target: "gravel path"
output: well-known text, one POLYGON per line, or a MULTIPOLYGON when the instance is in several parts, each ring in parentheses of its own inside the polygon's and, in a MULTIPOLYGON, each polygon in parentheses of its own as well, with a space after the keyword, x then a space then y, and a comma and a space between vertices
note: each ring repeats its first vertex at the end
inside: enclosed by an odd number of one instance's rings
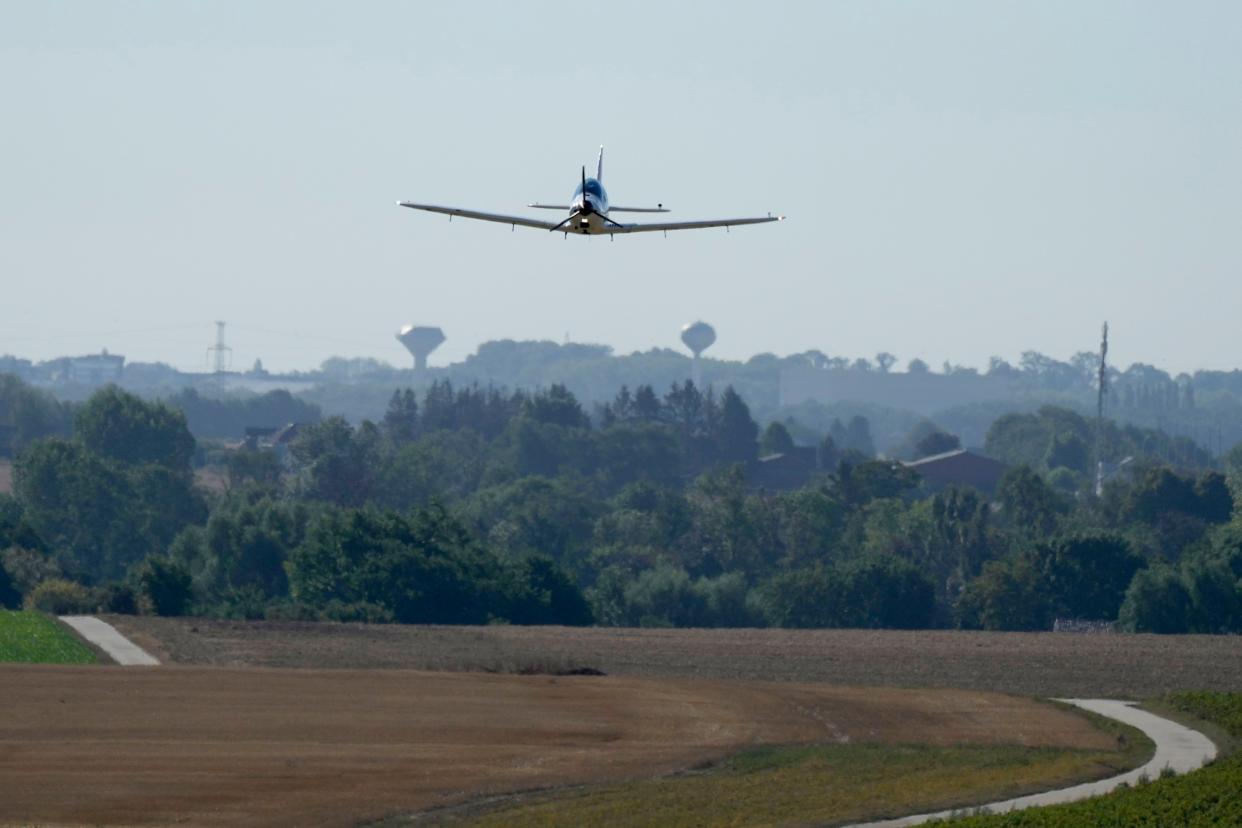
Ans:
MULTIPOLYGON (((1216 757, 1217 747, 1204 735, 1177 723, 1137 708, 1130 702, 1102 699, 1062 699, 1068 703, 1141 729, 1157 746, 1152 760, 1141 767, 1111 778, 989 804, 983 807, 995 813, 1072 802, 1109 793, 1123 784, 1134 785, 1143 777, 1156 780, 1166 768, 1180 774, 1199 768, 1216 757)), ((954 811, 942 811, 856 825, 852 828, 903 828, 953 816, 954 811)))
POLYGON ((69 626, 85 639, 105 652, 118 664, 124 666, 154 666, 160 663, 157 659, 124 636, 113 626, 95 616, 60 616, 60 620, 69 626))

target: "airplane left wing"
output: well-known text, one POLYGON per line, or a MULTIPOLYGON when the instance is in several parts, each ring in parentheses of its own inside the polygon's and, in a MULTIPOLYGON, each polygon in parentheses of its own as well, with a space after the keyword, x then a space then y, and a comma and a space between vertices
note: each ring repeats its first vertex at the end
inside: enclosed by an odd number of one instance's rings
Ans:
POLYGON ((604 232, 615 233, 630 233, 698 229, 765 223, 784 220, 785 216, 768 216, 764 217, 695 221, 634 224, 619 224, 614 227, 610 227, 604 232))
POLYGON ((556 228, 559 223, 545 221, 524 217, 490 213, 459 208, 433 205, 420 204, 402 201, 399 205, 408 208, 467 218, 548 230, 556 228))

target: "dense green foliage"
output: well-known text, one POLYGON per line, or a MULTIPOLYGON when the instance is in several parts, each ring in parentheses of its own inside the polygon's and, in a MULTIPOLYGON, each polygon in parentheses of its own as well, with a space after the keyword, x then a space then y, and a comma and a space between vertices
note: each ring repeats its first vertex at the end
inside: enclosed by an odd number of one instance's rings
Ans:
POLYGON ((0 609, 0 662, 89 664, 96 661, 95 654, 55 620, 39 612, 17 612, 0 609))
MULTIPOLYGON (((1242 531, 1227 478, 1211 470, 1182 471, 1159 461, 1179 444, 1158 433, 1115 429, 1120 449, 1137 454, 1095 497, 1084 472, 1082 417, 1055 408, 998 420, 990 441, 1033 463, 1011 467, 994 492, 929 487, 904 464, 875 457, 872 424, 860 414, 834 419, 818 433, 791 419, 760 430, 744 400, 731 387, 718 394, 679 381, 661 395, 648 385, 624 389, 591 413, 563 386, 517 394, 437 382, 420 395, 408 389, 392 393, 384 418, 354 425, 337 416, 300 425, 291 441, 212 449, 223 490, 209 493, 195 486, 190 465, 201 456, 181 411, 109 388, 75 407, 73 432, 32 440, 15 460, 15 496, 0 498, 0 602, 16 605, 48 580, 67 579, 85 586, 76 603, 128 611, 444 623, 589 623, 656 626, 962 627, 1046 630, 1056 617, 1116 621, 1129 630, 1168 632, 1242 631, 1242 531), (802 463, 796 483, 767 487, 756 482, 766 462, 783 459, 802 463)), ((957 442, 933 424, 915 423, 906 438, 910 456, 939 452, 957 442)))
MULTIPOLYGON (((1184 776, 1162 778, 1105 796, 1065 805, 1033 809, 1000 815, 973 817, 951 823, 962 828, 1087 828, 1115 826, 1199 828, 1242 825, 1242 756, 1233 755, 1184 776)), ((1213 722, 1235 737, 1242 737, 1242 694, 1188 693, 1171 696, 1168 701, 1175 707, 1213 722)))

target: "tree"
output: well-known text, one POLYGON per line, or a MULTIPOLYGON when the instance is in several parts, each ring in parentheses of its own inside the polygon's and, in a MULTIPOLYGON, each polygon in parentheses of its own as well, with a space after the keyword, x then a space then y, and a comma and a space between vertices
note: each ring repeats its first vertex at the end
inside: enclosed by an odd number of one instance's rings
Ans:
POLYGON ((22 597, 14 584, 11 576, 5 567, 3 559, 0 559, 0 607, 17 607, 20 603, 22 597))
POLYGON ((290 451, 303 476, 303 488, 309 497, 344 506, 363 504, 371 497, 381 449, 378 428, 366 421, 356 431, 341 417, 331 417, 319 423, 305 428, 292 443, 290 451))
POLYGON ((144 401, 113 386, 109 386, 93 395, 77 412, 74 423, 74 436, 88 450, 102 457, 127 465, 154 464, 177 470, 187 469, 196 444, 187 426, 185 415, 162 403, 144 401))
POLYGON ((918 358, 916 358, 909 361, 907 368, 907 373, 914 375, 925 375, 930 373, 930 368, 926 362, 918 358))
POLYGON ((589 420, 576 399, 564 385, 554 384, 546 392, 540 391, 527 401, 526 412, 536 422, 570 428, 588 428, 590 424, 589 420))
POLYGON ((138 579, 142 593, 158 616, 179 616, 184 614, 189 605, 192 594, 192 581, 189 573, 178 563, 159 557, 148 558, 140 570, 138 579))
POLYGON ((1020 557, 986 562, 979 577, 967 583, 955 607, 959 626, 970 629, 1029 631, 1050 629, 1053 616, 1052 602, 1045 589, 1039 573, 1028 558, 1020 557))
POLYGON ((886 352, 880 352, 875 357, 875 362, 882 373, 889 373, 892 367, 897 361, 897 357, 890 353, 886 352))
POLYGON ((57 549, 70 567, 95 577, 112 578, 121 576, 131 563, 160 550, 167 539, 144 537, 142 532, 144 521, 136 512, 137 503, 131 482, 123 471, 76 443, 58 439, 39 441, 24 452, 14 467, 14 488, 25 518, 36 533, 57 549))
POLYGON ((927 457, 957 450, 961 448, 961 440, 955 435, 940 431, 935 431, 922 438, 916 445, 916 451, 920 457, 927 457))
POLYGON ((902 464, 876 460, 864 462, 857 465, 842 461, 836 475, 836 490, 843 503, 853 509, 877 499, 898 497, 916 488, 919 481, 918 473, 902 464))
POLYGON ((749 463, 757 457, 758 426, 751 417, 749 409, 730 385, 721 397, 721 411, 719 427, 714 437, 717 461, 724 463, 749 463))
POLYGON ((934 610, 934 590, 930 583, 911 563, 889 556, 873 556, 831 567, 815 566, 778 574, 763 584, 756 593, 757 605, 772 626, 810 628, 831 627, 915 629, 929 626, 934 610))
POLYGON ((856 415, 849 420, 845 428, 845 438, 841 441, 843 448, 858 452, 868 457, 874 457, 876 453, 871 433, 870 423, 867 418, 860 415, 856 415))
POLYGON ((36 440, 51 436, 69 436, 69 409, 60 403, 50 394, 28 386, 15 376, 0 373, 0 456, 14 457, 36 440))
POLYGON ((1051 470, 1062 468, 1066 468, 1079 473, 1086 473, 1090 466, 1090 450, 1085 440, 1074 433, 1054 435, 1049 445, 1044 458, 1044 466, 1051 470))
POLYGON ((1116 618, 1127 589, 1143 562, 1131 549, 1126 540, 1119 535, 1103 533, 1091 533, 1064 537, 1036 545, 1026 554, 1041 577, 1044 589, 1048 594, 1058 614, 1087 619, 1112 620, 1116 618))
POLYGON ((627 485, 641 481, 647 481, 661 485, 673 486, 678 484, 684 458, 682 446, 668 427, 657 423, 638 421, 629 424, 616 425, 600 432, 597 439, 600 474, 605 480, 608 491, 616 491, 627 485))
POLYGON ((1055 531, 1064 508, 1060 499, 1047 483, 1027 466, 1019 466, 1006 471, 998 485, 997 499, 1010 526, 1020 533, 1033 538, 1047 537, 1055 531))
POLYGON ((690 578, 684 569, 664 562, 655 568, 643 571, 624 588, 625 614, 628 623, 634 626, 651 627, 686 627, 698 625, 706 611, 704 597, 695 591, 690 578))
POLYGON ((1184 582, 1178 573, 1168 566, 1158 564, 1137 572, 1128 588, 1118 616, 1119 626, 1128 631, 1172 634, 1188 632, 1190 627, 1191 598, 1184 582))
POLYGON ((280 483, 282 472, 280 460, 273 451, 242 447, 230 453, 226 462, 226 471, 229 488, 235 488, 251 483, 267 488, 274 488, 280 483))
POLYGON ((395 390, 389 402, 388 407, 382 422, 382 429, 387 437, 395 443, 400 444, 411 442, 418 435, 419 423, 418 416, 419 410, 416 396, 412 389, 407 388, 403 390, 395 390))
POLYGON ((512 577, 515 587, 514 594, 509 596, 508 606, 501 609, 505 616, 513 624, 582 626, 591 624, 594 620, 591 609, 581 591, 557 564, 546 556, 532 555, 518 562, 512 577))
POLYGON ((761 453, 765 455, 776 454, 785 454, 791 452, 794 448, 794 442, 787 429, 783 424, 777 421, 772 421, 764 431, 760 447, 761 453))
POLYGON ((1230 480, 1237 486, 1242 486, 1242 443, 1238 443, 1227 452, 1222 459, 1222 464, 1230 480))
POLYGON ((837 568, 840 605, 837 610, 838 625, 854 628, 921 629, 930 625, 935 607, 934 588, 928 579, 910 562, 891 556, 873 556, 850 561, 837 568))

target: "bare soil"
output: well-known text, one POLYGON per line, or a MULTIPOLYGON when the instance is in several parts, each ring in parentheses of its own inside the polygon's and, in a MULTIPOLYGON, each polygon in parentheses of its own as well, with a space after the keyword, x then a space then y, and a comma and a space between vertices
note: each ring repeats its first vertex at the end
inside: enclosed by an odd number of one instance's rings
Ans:
POLYGON ((381 671, 180 667, 138 668, 31 665, 0 666, 0 823, 77 824, 346 825, 513 790, 654 777, 759 744, 851 741, 1002 744, 1110 749, 1114 739, 1073 713, 1027 699, 998 694, 937 690, 860 689, 787 683, 621 677, 563 677, 381 671))
POLYGON ((504 626, 468 627, 379 625, 255 621, 251 622, 111 616, 107 619, 145 648, 171 663, 321 668, 400 668, 508 672, 592 667, 610 675, 750 679, 870 686, 959 688, 1045 696, 1151 698, 1171 691, 1201 689, 1236 691, 1242 688, 1242 637, 1048 633, 993 633, 954 631, 768 630, 665 630, 504 626))

